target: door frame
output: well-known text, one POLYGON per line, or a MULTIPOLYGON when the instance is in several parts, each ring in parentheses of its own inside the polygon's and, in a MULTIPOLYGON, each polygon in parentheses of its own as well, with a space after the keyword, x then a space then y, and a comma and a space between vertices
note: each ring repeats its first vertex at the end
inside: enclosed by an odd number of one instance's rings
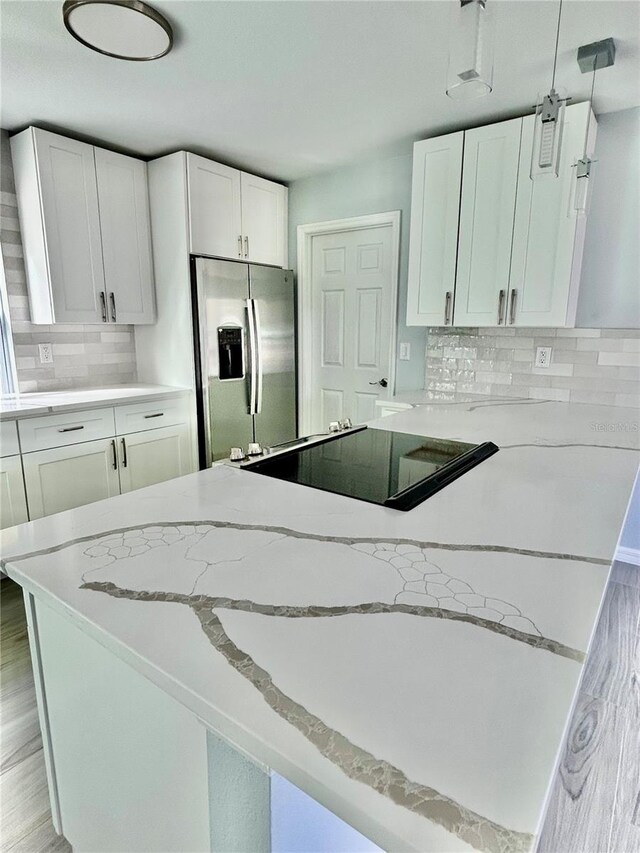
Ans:
POLYGON ((310 376, 312 352, 311 286, 312 278, 312 240, 316 236, 347 231, 359 231, 374 227, 391 227, 392 301, 395 307, 389 353, 389 387, 385 391, 387 396, 394 396, 396 380, 398 301, 398 284, 400 249, 400 230, 401 210, 391 211, 300 225, 297 228, 297 272, 298 286, 297 290, 298 312, 298 380, 299 424, 301 435, 310 432, 310 419, 313 388, 310 376))

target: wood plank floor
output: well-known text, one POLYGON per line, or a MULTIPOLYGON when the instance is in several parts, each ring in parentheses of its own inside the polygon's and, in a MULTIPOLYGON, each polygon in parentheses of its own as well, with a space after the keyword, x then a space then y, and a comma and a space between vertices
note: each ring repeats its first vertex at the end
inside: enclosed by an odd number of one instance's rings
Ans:
MULTIPOLYGON (((571 725, 568 740, 554 784, 549 808, 538 847, 538 853, 640 853, 640 567, 615 564, 571 725)), ((1 621, 0 714, 0 848, 3 853, 63 853, 72 850, 64 838, 56 835, 51 823, 45 773, 21 590, 12 581, 2 580, 0 590, 1 621)))

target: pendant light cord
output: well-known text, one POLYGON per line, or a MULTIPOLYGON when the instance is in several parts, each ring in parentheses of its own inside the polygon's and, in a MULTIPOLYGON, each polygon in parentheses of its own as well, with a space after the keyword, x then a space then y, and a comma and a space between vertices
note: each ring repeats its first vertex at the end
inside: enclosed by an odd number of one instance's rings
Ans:
POLYGON ((559 0, 558 16, 556 37, 554 58, 552 78, 552 82, 551 86, 552 92, 555 88, 555 80, 557 63, 559 43, 559 39, 561 20, 563 0, 559 0))
POLYGON ((589 102, 590 103, 585 134, 585 138, 583 152, 583 159, 588 159, 588 152, 587 150, 590 126, 591 113, 593 109, 593 98, 595 86, 596 74, 596 69, 598 57, 596 53, 594 57, 592 75, 592 81, 589 102))

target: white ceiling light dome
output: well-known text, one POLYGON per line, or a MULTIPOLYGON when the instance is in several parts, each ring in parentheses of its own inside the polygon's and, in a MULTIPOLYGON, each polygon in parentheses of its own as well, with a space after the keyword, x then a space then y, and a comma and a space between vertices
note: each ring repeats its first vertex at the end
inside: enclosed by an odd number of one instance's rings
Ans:
POLYGON ((146 61, 160 58, 169 52, 173 44, 173 34, 171 26, 164 16, 140 0, 65 0, 63 7, 63 16, 65 27, 83 45, 107 56, 133 61, 146 61))

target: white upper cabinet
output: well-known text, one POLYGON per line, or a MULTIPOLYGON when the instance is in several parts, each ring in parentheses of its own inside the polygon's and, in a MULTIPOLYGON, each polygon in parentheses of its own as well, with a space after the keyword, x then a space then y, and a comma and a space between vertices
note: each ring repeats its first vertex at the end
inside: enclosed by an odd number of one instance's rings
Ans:
POLYGON ((105 290, 107 295, 109 321, 132 324, 155 322, 153 275, 146 163, 140 160, 95 147, 95 159, 104 269, 105 290))
POLYGON ((198 254, 232 258, 242 258, 244 253, 242 240, 241 203, 241 178, 238 170, 192 154, 187 154, 187 174, 189 201, 190 249, 191 254, 198 254))
MULTIPOLYGON (((508 323, 520 326, 551 327, 574 326, 586 219, 575 215, 572 204, 575 187, 575 161, 582 156, 590 104, 582 103, 566 107, 558 177, 545 176, 532 182, 529 174, 533 138, 534 116, 523 118, 523 126, 510 281, 508 323)), ((592 115, 589 146, 592 152, 595 142, 596 124, 592 115)))
MULTIPOLYGON (((530 173, 534 120, 532 115, 416 143, 414 149, 407 311, 407 325, 494 327, 501 325, 544 327, 572 327, 575 323, 586 219, 575 215, 572 202, 575 189, 575 161, 582 156, 590 104, 584 103, 566 107, 559 174, 531 180, 530 173)), ((596 123, 591 112, 589 152, 595 145, 596 123)))
POLYGON ((284 267, 287 263, 287 188, 281 185, 195 155, 186 153, 188 197, 189 253, 284 267))
POLYGON ((101 322, 103 314, 104 279, 95 166, 93 146, 36 128, 29 128, 11 139, 11 144, 21 229, 24 246, 32 323, 86 323, 101 322))
POLYGON ((150 254, 148 197, 145 164, 54 133, 31 127, 10 139, 28 283, 32 323, 153 322, 153 285, 150 254))
POLYGON ((286 252, 287 208, 287 189, 282 185, 242 172, 241 177, 242 226, 244 257, 250 262, 284 267, 287 263, 286 252))
POLYGON ((470 130, 465 133, 464 162, 460 213, 458 255, 454 316, 454 326, 494 326, 504 323, 508 291, 522 121, 518 119, 470 130))
POLYGON ((414 147, 408 281, 407 325, 446 325, 452 322, 455 281, 458 223, 463 153, 463 131, 445 136, 416 143, 414 147))

